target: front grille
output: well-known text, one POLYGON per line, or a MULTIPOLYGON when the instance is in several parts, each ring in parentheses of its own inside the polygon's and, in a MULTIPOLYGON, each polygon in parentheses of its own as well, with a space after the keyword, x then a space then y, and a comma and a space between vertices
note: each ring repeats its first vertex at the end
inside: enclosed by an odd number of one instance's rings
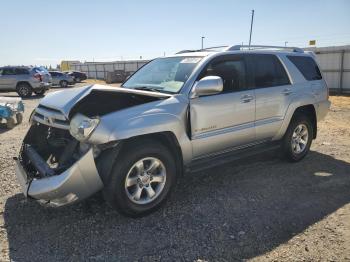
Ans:
POLYGON ((35 112, 33 116, 33 120, 42 124, 62 129, 68 130, 69 128, 69 122, 68 120, 59 110, 50 108, 42 105, 39 105, 35 110, 35 112))

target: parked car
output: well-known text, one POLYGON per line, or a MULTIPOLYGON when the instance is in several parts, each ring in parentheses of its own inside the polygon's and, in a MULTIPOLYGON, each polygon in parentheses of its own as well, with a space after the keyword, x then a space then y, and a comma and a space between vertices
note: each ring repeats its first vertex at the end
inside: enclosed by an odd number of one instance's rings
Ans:
POLYGON ((50 74, 46 68, 41 66, 42 67, 33 67, 33 70, 42 75, 43 81, 51 83, 52 82, 52 78, 50 74))
POLYGON ((293 162, 300 161, 308 154, 312 141, 317 135, 317 122, 325 117, 329 109, 328 88, 313 55, 298 48, 284 48, 253 46, 248 51, 245 46, 232 46, 220 51, 207 50, 179 52, 175 55, 153 60, 137 71, 119 88, 97 85, 83 87, 49 94, 41 100, 32 117, 32 124, 23 142, 22 149, 16 162, 16 175, 25 195, 52 207, 70 204, 86 198, 98 191, 102 190, 107 201, 110 205, 128 216, 142 216, 157 209, 166 199, 179 176, 188 171, 198 170, 252 154, 279 149, 285 158, 293 162))
POLYGON ((73 77, 74 81, 78 83, 87 79, 87 75, 85 73, 77 71, 66 71, 63 73, 65 73, 73 77))
POLYGON ((75 82, 74 81, 73 77, 64 73, 57 71, 49 71, 50 74, 52 78, 52 84, 57 86, 58 85, 62 87, 63 88, 68 87, 68 85, 74 85, 75 82))
POLYGON ((19 96, 24 97, 30 97, 33 92, 38 95, 42 95, 51 87, 50 77, 46 79, 45 75, 32 68, 20 66, 7 66, 5 67, 0 67, 0 91, 13 91, 17 92, 19 96))

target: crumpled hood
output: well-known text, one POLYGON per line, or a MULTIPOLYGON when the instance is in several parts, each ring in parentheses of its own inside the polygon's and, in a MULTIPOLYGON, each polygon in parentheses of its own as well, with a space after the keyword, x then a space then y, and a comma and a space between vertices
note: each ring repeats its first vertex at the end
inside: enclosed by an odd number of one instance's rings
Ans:
POLYGON ((172 96, 167 94, 138 90, 114 87, 103 85, 92 85, 76 88, 72 88, 60 91, 52 92, 48 94, 40 101, 40 105, 61 111, 69 119, 69 114, 71 110, 80 100, 88 95, 92 92, 96 90, 101 92, 124 93, 136 94, 149 96, 153 97, 166 98, 172 96))

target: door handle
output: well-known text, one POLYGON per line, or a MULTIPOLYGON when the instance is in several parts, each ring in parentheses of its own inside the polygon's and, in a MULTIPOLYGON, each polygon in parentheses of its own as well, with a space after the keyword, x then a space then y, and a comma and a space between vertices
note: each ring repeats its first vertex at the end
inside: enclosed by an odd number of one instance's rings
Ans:
POLYGON ((287 95, 291 94, 292 92, 290 88, 287 88, 283 90, 282 93, 282 94, 287 95))
POLYGON ((255 98, 251 95, 243 95, 241 98, 241 102, 243 103, 247 103, 254 99, 255 98))

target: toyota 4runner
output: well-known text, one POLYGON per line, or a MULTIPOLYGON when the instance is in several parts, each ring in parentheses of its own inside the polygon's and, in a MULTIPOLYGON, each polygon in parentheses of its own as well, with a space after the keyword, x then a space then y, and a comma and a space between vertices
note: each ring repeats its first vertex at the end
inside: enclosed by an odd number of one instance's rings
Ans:
POLYGON ((40 103, 31 116, 31 126, 23 142, 19 156, 16 160, 16 174, 25 196, 50 206, 62 206, 82 200, 101 190, 110 205, 125 214, 131 216, 141 216, 154 210, 164 202, 179 176, 189 170, 198 170, 253 153, 279 148, 287 159, 293 162, 302 160, 308 152, 312 141, 317 136, 317 122, 325 117, 329 108, 328 89, 312 53, 307 53, 298 48, 286 48, 266 46, 229 46, 222 49, 186 50, 172 56, 154 59, 133 74, 120 88, 96 85, 49 93, 40 103))

